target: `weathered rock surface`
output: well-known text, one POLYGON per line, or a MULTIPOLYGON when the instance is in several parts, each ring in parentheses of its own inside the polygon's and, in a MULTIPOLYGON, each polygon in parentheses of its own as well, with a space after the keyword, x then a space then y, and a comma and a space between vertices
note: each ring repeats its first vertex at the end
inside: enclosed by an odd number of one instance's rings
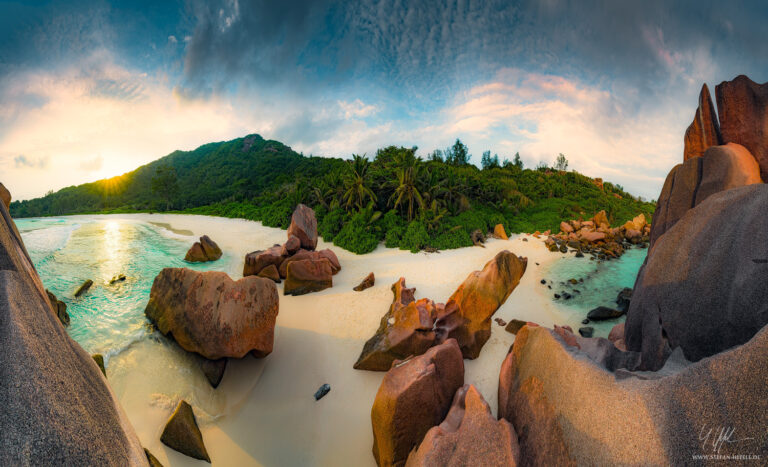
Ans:
POLYGON ((257 276, 269 279, 276 283, 281 283, 281 278, 279 272, 277 268, 274 264, 270 264, 261 270, 257 275, 257 276))
POLYGON ((597 321, 613 319, 623 316, 625 312, 624 310, 618 310, 603 306, 600 306, 593 309, 588 312, 587 316, 588 320, 597 321))
POLYGON ((70 324, 70 318, 67 312, 67 305, 56 297, 53 293, 46 289, 46 292, 50 303, 55 315, 57 316, 62 325, 66 327, 70 324))
POLYGON ((210 360, 217 360, 224 357, 243 358, 249 351, 258 357, 266 356, 273 350, 274 328, 278 310, 278 295, 276 285, 272 280, 253 276, 245 277, 235 282, 226 273, 214 271, 199 272, 184 268, 166 268, 155 278, 145 313, 164 335, 171 334, 178 344, 187 351, 195 352, 210 360))
POLYGON ((374 336, 367 341, 354 367, 356 369, 379 371, 388 371, 395 360, 402 360, 414 355, 421 355, 435 343, 434 321, 437 311, 434 302, 425 298, 416 302, 414 298, 415 289, 406 287, 404 278, 400 278, 392 287, 394 297, 393 302, 388 312, 382 317, 379 328, 374 336))
POLYGON ((375 282, 375 276, 373 272, 371 272, 362 280, 360 284, 359 284, 352 289, 355 291, 362 291, 369 288, 374 286, 375 282))
POLYGON ((517 334, 517 333, 521 328, 527 324, 527 322, 525 321, 520 320, 516 319, 513 319, 506 325, 505 330, 513 334, 517 334))
POLYGON ((428 350, 422 355, 403 362, 396 363, 386 374, 377 393, 371 412, 371 417, 374 437, 373 454, 379 466, 403 466, 411 450, 420 444, 429 429, 441 423, 448 413, 454 394, 463 385, 464 375, 464 367, 461 353, 455 340, 449 339, 444 343, 428 350))
POLYGON ((508 237, 505 230, 504 226, 501 224, 497 224, 494 228, 493 234, 496 237, 503 240, 508 240, 508 237))
POLYGON ((666 180, 658 201, 650 236, 651 250, 659 238, 674 225, 691 209, 701 203, 710 196, 716 193, 738 187, 762 182, 759 172, 759 167, 748 151, 741 146, 734 143, 709 148, 702 157, 694 157, 673 168, 666 180))
POLYGON ((754 82, 744 75, 740 75, 731 81, 725 81, 716 86, 715 90, 722 137, 725 143, 731 142, 741 144, 755 157, 761 169, 761 176, 763 180, 768 179, 768 83, 759 84, 754 82))
POLYGON ((280 264, 279 269, 280 276, 283 278, 287 278, 287 273, 288 265, 292 262, 308 260, 318 261, 324 259, 328 260, 332 269, 332 274, 335 274, 340 271, 341 267, 338 258, 332 250, 328 249, 317 251, 312 251, 301 249, 292 256, 287 258, 280 264))
POLYGON ((134 431, 97 365, 89 354, 70 338, 51 308, 48 296, 28 254, 5 203, 0 203, 0 322, 0 341, 2 345, 0 358, 0 465, 146 465, 146 457, 134 431))
POLYGON ((210 463, 211 460, 207 451, 192 408, 186 401, 181 400, 166 425, 161 436, 161 441, 169 447, 190 457, 197 459, 206 461, 210 463))
POLYGON ((610 372, 591 358, 586 348, 607 340, 576 337, 581 348, 567 346, 560 337, 546 328, 526 326, 518 334, 512 348, 502 366, 499 384, 499 417, 509 420, 518 431, 522 465, 689 465, 693 455, 717 453, 715 440, 721 427, 733 427, 735 431, 731 439, 753 438, 736 443, 722 443, 720 454, 743 454, 768 455, 768 446, 763 438, 764 414, 768 412, 768 403, 763 390, 768 374, 764 363, 768 357, 768 327, 762 330, 745 344, 688 366, 667 367, 660 373, 610 372), (709 438, 702 439, 712 427, 709 438))
POLYGON ((224 373, 227 365, 228 359, 226 358, 222 358, 218 360, 210 360, 203 357, 199 357, 200 368, 213 388, 217 388, 223 378, 224 373))
POLYGON ((264 269, 271 265, 273 265, 279 269, 286 257, 283 255, 281 246, 274 246, 266 250, 255 251, 246 255, 245 259, 243 275, 245 277, 253 275, 257 275, 264 269))
POLYGON ((642 352, 644 369, 659 369, 672 349, 681 347, 687 359, 695 361, 744 343, 768 322, 768 240, 768 224, 764 218, 768 208, 768 185, 755 184, 714 194, 690 211, 658 240, 638 276, 627 316, 625 341, 628 349, 642 352))
POLYGON ((472 272, 451 296, 445 306, 445 312, 438 317, 435 324, 437 343, 449 338, 455 338, 459 344, 465 358, 473 359, 478 357, 481 349, 491 335, 491 319, 493 315, 517 286, 527 267, 527 258, 522 258, 506 250, 500 252, 484 266, 483 270, 472 272))
POLYGON ((9 209, 12 198, 10 193, 5 186, 1 183, 0 184, 0 202, 5 205, 6 209, 9 209))
POLYGON ((304 204, 299 204, 293 212, 290 225, 287 232, 289 239, 292 235, 299 239, 301 247, 308 250, 315 250, 317 243, 317 222, 314 211, 304 204))
POLYGON ((93 280, 89 279, 88 279, 78 288, 74 295, 75 298, 79 297, 83 295, 90 289, 93 284, 93 280))
POLYGON ((511 424, 505 419, 497 420, 491 413, 490 407, 473 385, 465 385, 456 392, 449 413, 443 422, 428 431, 418 449, 412 451, 407 460, 406 466, 467 466, 471 465, 494 466, 515 466, 519 463, 520 453, 516 434, 511 424))
POLYGON ((699 102, 693 121, 686 130, 684 138, 684 160, 700 156, 711 146, 717 146, 723 144, 718 120, 708 87, 705 83, 700 91, 699 102))
POLYGON ((188 251, 185 257, 185 261, 192 262, 206 262, 218 260, 222 256, 222 252, 218 245, 206 235, 200 237, 199 241, 194 243, 192 247, 188 251))
POLYGON ((293 235, 289 235, 288 239, 285 244, 282 245, 281 252, 282 256, 290 256, 296 253, 301 247, 301 242, 298 237, 293 235))
POLYGON ((300 295, 320 291, 333 286, 332 277, 333 276, 331 264, 327 259, 323 258, 315 260, 306 260, 294 261, 288 264, 286 278, 284 286, 284 295, 300 295))

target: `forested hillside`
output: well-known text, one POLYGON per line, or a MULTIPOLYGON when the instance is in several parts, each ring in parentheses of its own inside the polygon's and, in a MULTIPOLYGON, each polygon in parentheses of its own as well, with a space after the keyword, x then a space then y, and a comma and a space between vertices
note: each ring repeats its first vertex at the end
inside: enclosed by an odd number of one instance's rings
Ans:
POLYGON ((561 220, 589 216, 604 208, 615 225, 643 212, 650 218, 655 205, 634 198, 620 187, 567 170, 567 160, 561 155, 552 168, 543 166, 526 170, 519 159, 501 162, 487 152, 483 154, 482 169, 470 164, 467 147, 459 141, 444 151, 434 151, 426 161, 415 156, 416 148, 390 147, 380 149, 372 159, 354 155, 351 160, 302 156, 278 141, 265 140, 257 134, 230 141, 206 144, 192 151, 177 151, 122 176, 67 188, 38 199, 11 203, 11 214, 16 217, 55 216, 80 213, 152 211, 176 211, 261 220, 265 225, 287 228, 293 208, 301 202, 314 208, 318 216, 320 235, 344 248, 360 253, 370 251, 382 240, 388 246, 405 248, 415 251, 427 247, 442 249, 471 245, 470 233, 477 228, 485 231, 502 222, 510 232, 556 229, 561 220))

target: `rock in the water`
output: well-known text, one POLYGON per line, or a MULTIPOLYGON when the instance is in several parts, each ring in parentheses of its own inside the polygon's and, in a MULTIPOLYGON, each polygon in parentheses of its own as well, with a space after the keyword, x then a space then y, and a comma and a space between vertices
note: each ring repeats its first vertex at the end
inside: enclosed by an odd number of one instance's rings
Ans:
POLYGON ((444 420, 449 410, 454 394, 464 383, 464 365, 460 349, 455 340, 449 339, 444 343, 428 350, 424 354, 396 364, 386 374, 377 393, 371 412, 371 417, 374 437, 373 454, 379 466, 402 466, 413 448, 419 445, 430 428, 439 424, 444 420))
POLYGON ((89 354, 71 339, 52 310, 48 296, 5 204, 0 202, 0 322, 0 341, 2 345, 0 362, 0 465, 147 465, 144 451, 133 429, 97 365, 89 354))
POLYGON ((246 255, 244 265, 243 277, 254 275, 258 275, 261 271, 269 266, 273 265, 279 269, 286 258, 283 254, 281 246, 275 246, 265 250, 255 251, 246 255))
POLYGON ((316 260, 305 260, 295 261, 288 264, 286 278, 284 286, 284 295, 302 295, 308 293, 320 291, 333 286, 331 262, 323 258, 316 260))
POLYGON ((494 228, 493 232, 496 237, 503 240, 508 240, 508 237, 505 230, 504 226, 501 224, 497 224, 494 228))
POLYGON ((632 292, 633 294, 633 288, 624 288, 619 293, 616 300, 617 305, 619 310, 626 312, 628 309, 631 302, 632 292))
POLYGON ((445 312, 435 321, 436 335, 436 342, 441 342, 449 338, 455 338, 459 344, 465 358, 473 359, 478 357, 483 346, 491 335, 491 317, 506 300, 519 283, 527 267, 527 258, 521 258, 505 250, 500 252, 484 266, 483 270, 472 272, 451 296, 445 306, 445 312))
POLYGON ((105 377, 106 377, 106 372, 104 358, 102 354, 97 353, 92 355, 93 360, 94 360, 105 377))
POLYGON ((723 144, 718 120, 708 87, 705 83, 700 91, 699 102, 693 121, 686 130, 684 138, 684 160, 694 157, 702 156, 709 147, 723 144))
POLYGON ((261 270, 257 275, 257 276, 269 279, 277 283, 281 283, 281 279, 277 267, 273 264, 271 264, 261 270))
POLYGON ((375 276, 373 272, 371 272, 362 280, 360 284, 359 284, 352 289, 355 291, 362 291, 369 288, 374 286, 375 282, 375 276))
POLYGON ((587 317, 590 321, 597 321, 613 319, 620 317, 624 315, 625 311, 613 309, 608 307, 602 306, 593 309, 588 312, 587 317))
POLYGON ((505 328, 506 331, 515 334, 524 326, 528 323, 525 321, 520 320, 516 319, 512 319, 507 325, 505 328))
POLYGON ((210 360, 217 360, 224 357, 241 358, 249 352, 262 358, 272 352, 275 322, 278 312, 278 295, 276 285, 272 280, 251 276, 234 281, 225 273, 215 271, 199 272, 184 268, 165 268, 154 280, 145 314, 163 334, 171 334, 178 344, 187 351, 195 352, 210 360))
POLYGON ((511 424, 506 419, 497 420, 492 414, 489 406, 474 385, 465 385, 456 392, 448 415, 440 425, 433 427, 428 431, 419 447, 411 452, 406 463, 406 467, 429 466, 467 466, 471 465, 490 466, 516 466, 520 458, 520 451, 516 434, 511 424))
POLYGON ((55 314, 63 326, 67 327, 70 323, 70 318, 67 312, 67 304, 59 300, 53 293, 46 289, 47 296, 55 314))
POLYGON ((109 283, 111 285, 113 285, 118 282, 122 282, 126 281, 127 277, 123 274, 118 274, 111 279, 109 283))
POLYGON ((193 458, 206 461, 210 463, 211 461, 207 451, 192 408, 186 401, 181 400, 166 425, 161 436, 161 442, 173 449, 181 453, 193 458))
POLYGON ((75 293, 74 296, 76 298, 81 296, 87 292, 93 284, 92 280, 88 279, 81 285, 75 293))
POLYGON ((200 237, 199 242, 195 242, 185 256, 185 261, 192 262, 206 262, 218 260, 222 256, 222 252, 218 245, 206 235, 200 237))
MULTIPOLYGON (((689 465, 693 455, 716 453, 712 437, 704 446, 702 437, 714 426, 711 436, 716 436, 721 427, 734 427, 734 438, 746 440, 738 443, 722 443, 720 455, 748 453, 765 457, 768 453, 768 445, 762 437, 765 415, 768 411, 768 399, 763 396, 768 371, 764 362, 768 360, 768 327, 764 329, 744 345, 693 364, 684 369, 668 367, 658 374, 652 373, 610 372, 597 361, 590 358, 590 352, 611 344, 605 339, 576 337, 581 348, 566 346, 556 334, 545 328, 528 326, 521 330, 502 366, 499 382, 499 417, 511 422, 520 436, 521 465, 689 465)), ((614 356, 623 354, 614 349, 614 356)))
POLYGON ((762 180, 768 179, 768 83, 759 84, 754 82, 744 75, 740 75, 731 81, 725 81, 716 86, 715 90, 722 137, 725 143, 731 142, 743 145, 756 159, 760 166, 762 180))
POLYGON ((304 204, 299 204, 293 212, 290 225, 287 231, 288 237, 294 236, 299 239, 301 247, 308 250, 314 250, 317 245, 317 222, 314 211, 304 204))
POLYGON ((672 349, 681 347, 687 359, 697 361, 747 341, 768 322, 768 263, 768 224, 764 218, 768 208, 768 185, 755 184, 726 191, 713 195, 691 210, 657 241, 637 279, 626 321, 626 344, 628 349, 642 352, 644 369, 659 369, 672 349))
POLYGON ((706 150, 703 156, 690 159, 672 169, 660 194, 651 229, 650 242, 652 248, 658 238, 673 226, 692 208, 700 204, 712 194, 742 186, 761 183, 760 168, 754 158, 744 147, 737 144, 727 144, 722 146, 714 146, 706 150))
POLYGON ((316 401, 319 400, 329 393, 331 389, 330 385, 326 383, 327 384, 324 384, 315 392, 314 397, 316 401))
POLYGON ((210 360, 200 356, 199 361, 201 370, 213 388, 217 388, 223 378, 224 373, 227 365, 228 360, 227 358, 223 358, 216 360, 210 360))
POLYGON ((594 332, 594 328, 590 326, 587 326, 579 328, 579 334, 583 337, 587 338, 591 338, 593 336, 594 332))
POLYGON ((10 193, 5 186, 1 183, 0 184, 0 202, 1 202, 5 205, 6 209, 9 209, 12 198, 10 193))
POLYGON ((144 451, 146 455, 146 457, 150 467, 163 467, 162 463, 148 450, 145 447, 144 451))

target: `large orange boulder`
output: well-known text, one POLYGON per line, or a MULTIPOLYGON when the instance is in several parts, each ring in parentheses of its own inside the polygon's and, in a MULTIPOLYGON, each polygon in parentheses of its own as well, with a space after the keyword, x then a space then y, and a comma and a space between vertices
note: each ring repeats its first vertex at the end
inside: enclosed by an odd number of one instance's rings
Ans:
MULTIPOLYGON (((269 266, 273 265, 279 269, 286 258, 283 253, 283 248, 277 245, 265 250, 255 251, 246 255, 244 265, 243 276, 258 275, 261 271, 269 266)), ((282 278, 286 277, 283 273, 282 278)))
POLYGON ((222 255, 222 251, 215 242, 206 235, 200 237, 199 242, 195 242, 186 255, 185 260, 189 262, 206 262, 218 260, 222 255))
POLYGON ((314 260, 310 259, 291 262, 288 266, 284 288, 284 295, 301 295, 326 289, 332 287, 332 269, 330 261, 324 258, 314 260))
POLYGON ((317 231, 317 222, 314 211, 304 204, 299 204, 293 212, 290 224, 287 233, 288 237, 295 236, 299 239, 301 247, 308 250, 313 250, 316 248, 318 236, 317 231))
POLYGON ((379 328, 371 339, 367 341, 354 367, 356 369, 379 371, 386 371, 390 369, 394 361, 421 354, 435 344, 434 320, 438 312, 436 303, 426 298, 415 301, 414 296, 415 289, 406 287, 404 278, 400 278, 392 287, 394 299, 389 311, 382 317, 379 328))
POLYGON ((410 467, 423 466, 461 466, 465 465, 500 466, 516 466, 519 462, 520 456, 517 435, 511 424, 505 419, 497 420, 492 414, 489 406, 474 385, 465 385, 456 392, 449 413, 441 424, 430 429, 425 436, 420 446, 409 455, 406 466, 410 467))
POLYGON ((661 236, 679 221, 690 209, 699 204, 713 194, 738 187, 762 182, 757 163, 747 149, 737 144, 727 144, 708 148, 702 157, 694 157, 673 168, 666 180, 659 197, 651 228, 650 240, 651 248, 661 236))
POLYGON ((527 267, 527 258, 519 257, 505 249, 488 261, 482 270, 472 272, 451 296, 445 306, 444 312, 439 316, 435 324, 437 343, 449 338, 455 338, 458 342, 465 358, 473 359, 478 357, 481 349, 491 335, 491 317, 506 300, 519 283, 527 267))
POLYGON ((199 272, 184 268, 165 268, 154 280, 145 314, 163 334, 170 334, 183 349, 197 353, 210 360, 215 360, 225 357, 243 358, 249 352, 260 358, 272 352, 276 319, 278 312, 278 295, 275 283, 269 279, 253 276, 234 281, 225 273, 215 271, 199 272))
POLYGON ((503 240, 508 240, 508 237, 505 230, 504 226, 501 224, 497 224, 494 228, 493 232, 496 237, 503 240))
POLYGON ((327 259, 330 263, 332 271, 334 275, 340 271, 341 267, 338 258, 332 250, 328 249, 317 251, 313 251, 302 249, 300 249, 293 255, 284 259, 279 265, 278 269, 281 277, 286 278, 289 264, 296 261, 309 260, 318 261, 322 259, 327 259))
POLYGON ((374 441, 373 454, 379 466, 403 466, 411 450, 419 445, 430 428, 439 424, 446 418, 454 395, 464 382, 464 365, 460 349, 455 340, 450 339, 445 342, 428 350, 422 355, 403 362, 396 363, 386 374, 379 388, 372 407, 371 414, 374 441))
POLYGON ((684 138, 684 161, 694 157, 702 156, 709 147, 723 144, 716 112, 711 97, 708 87, 704 83, 699 96, 699 103, 693 121, 686 130, 684 138))
POLYGON ((754 156, 761 168, 761 177, 765 180, 768 176, 768 83, 759 84, 754 82, 744 75, 740 75, 731 81, 725 81, 716 86, 715 90, 722 137, 724 143, 731 142, 741 144, 754 156))

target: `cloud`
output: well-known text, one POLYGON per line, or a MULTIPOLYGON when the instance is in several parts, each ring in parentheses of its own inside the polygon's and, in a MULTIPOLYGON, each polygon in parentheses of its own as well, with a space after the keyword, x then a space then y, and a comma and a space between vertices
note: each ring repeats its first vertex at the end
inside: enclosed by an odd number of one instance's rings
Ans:
POLYGON ((48 167, 49 157, 31 158, 24 155, 19 155, 14 158, 14 163, 16 168, 27 168, 44 169, 48 167))
POLYGON ((367 117, 374 114, 379 110, 377 106, 373 105, 366 105, 361 99, 356 99, 352 102, 340 101, 338 103, 344 113, 344 118, 363 117, 367 117))
POLYGON ((89 158, 81 161, 77 166, 82 170, 88 172, 93 172, 101 170, 104 164, 104 160, 102 156, 98 155, 89 158))

